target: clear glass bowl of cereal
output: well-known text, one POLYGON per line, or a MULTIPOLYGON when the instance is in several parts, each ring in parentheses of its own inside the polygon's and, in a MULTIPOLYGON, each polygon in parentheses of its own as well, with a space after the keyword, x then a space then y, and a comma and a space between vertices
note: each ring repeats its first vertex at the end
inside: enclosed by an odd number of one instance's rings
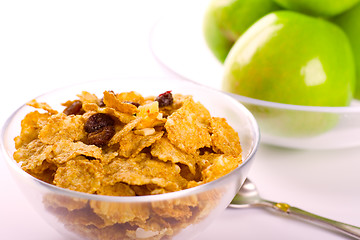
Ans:
POLYGON ((22 106, 9 117, 2 130, 1 145, 3 156, 14 178, 26 197, 40 214, 56 229, 68 238, 79 239, 192 239, 227 207, 245 179, 253 161, 259 142, 259 129, 253 116, 244 106, 234 99, 218 91, 176 79, 134 77, 84 83, 53 91, 40 96, 22 106))

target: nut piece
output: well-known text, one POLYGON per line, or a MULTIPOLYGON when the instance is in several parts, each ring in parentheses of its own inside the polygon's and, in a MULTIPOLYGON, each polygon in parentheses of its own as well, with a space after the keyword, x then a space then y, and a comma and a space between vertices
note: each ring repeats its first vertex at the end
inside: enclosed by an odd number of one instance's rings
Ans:
POLYGON ((153 128, 145 128, 137 130, 136 131, 135 129, 134 134, 138 135, 145 136, 153 135, 155 133, 155 129, 153 128))

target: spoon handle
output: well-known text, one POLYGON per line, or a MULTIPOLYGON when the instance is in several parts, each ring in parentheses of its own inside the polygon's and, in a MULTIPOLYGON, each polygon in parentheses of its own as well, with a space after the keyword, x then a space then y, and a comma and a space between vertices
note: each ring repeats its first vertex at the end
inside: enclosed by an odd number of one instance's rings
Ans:
POLYGON ((335 230, 342 233, 352 237, 356 239, 360 239, 360 228, 355 226, 336 221, 305 211, 296 207, 291 206, 285 203, 278 203, 265 200, 264 199, 265 204, 262 206, 267 206, 272 208, 278 211, 286 214, 291 216, 295 216, 299 218, 304 219, 310 222, 322 225, 332 230, 335 230))

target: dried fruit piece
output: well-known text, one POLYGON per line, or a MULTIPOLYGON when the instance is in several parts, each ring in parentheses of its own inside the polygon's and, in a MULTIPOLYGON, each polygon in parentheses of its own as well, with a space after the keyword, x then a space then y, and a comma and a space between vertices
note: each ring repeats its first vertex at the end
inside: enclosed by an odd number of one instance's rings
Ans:
POLYGON ((99 130, 107 126, 112 126, 114 125, 114 121, 110 115, 102 113, 96 113, 89 117, 87 121, 86 121, 84 125, 84 129, 87 133, 91 133, 99 130))
POLYGON ((136 129, 151 128, 158 126, 163 126, 166 120, 166 119, 163 118, 163 114, 159 112, 158 102, 154 102, 146 103, 138 108, 139 111, 136 116, 140 118, 141 118, 141 122, 136 126, 136 129))
POLYGON ((160 104, 159 105, 160 108, 163 107, 169 106, 173 104, 173 97, 171 91, 167 91, 157 96, 155 100, 156 101, 160 104))
POLYGON ((87 143, 91 145, 94 145, 98 147, 102 147, 106 145, 107 145, 110 140, 114 135, 115 134, 115 130, 114 126, 106 126, 94 132, 89 133, 87 139, 87 143))
POLYGON ((89 117, 85 123, 84 127, 85 131, 89 133, 87 137, 87 143, 91 145, 95 145, 99 147, 105 146, 115 134, 115 129, 114 125, 115 123, 111 116, 107 114, 101 113, 96 113, 89 117))
POLYGON ((68 106, 64 109, 63 113, 67 115, 80 115, 84 113, 84 112, 82 108, 82 102, 80 100, 76 100, 63 104, 66 106, 68 106))
POLYGON ((166 118, 171 115, 171 114, 179 109, 183 104, 184 100, 190 97, 191 96, 188 96, 180 94, 173 94, 173 102, 171 105, 163 107, 161 107, 160 112, 163 113, 164 117, 165 118, 166 118))

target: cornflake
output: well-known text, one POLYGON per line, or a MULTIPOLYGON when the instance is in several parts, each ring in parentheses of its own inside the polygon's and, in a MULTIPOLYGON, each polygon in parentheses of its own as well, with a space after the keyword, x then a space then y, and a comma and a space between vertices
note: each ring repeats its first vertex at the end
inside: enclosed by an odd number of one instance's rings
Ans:
POLYGON ((212 133, 211 137, 213 149, 217 152, 220 153, 225 153, 226 155, 230 155, 237 156, 241 155, 241 147, 239 137, 236 131, 231 127, 227 124, 226 119, 222 118, 214 117, 211 120, 210 124, 212 133))
POLYGON ((67 188, 71 190, 89 193, 94 193, 99 190, 101 185, 101 181, 103 177, 103 168, 98 160, 88 160, 83 157, 79 157, 73 159, 66 162, 65 165, 58 168, 54 177, 54 184, 60 187, 67 188))
POLYGON ((165 126, 168 136, 168 138, 172 144, 189 154, 195 154, 198 149, 211 146, 211 138, 209 130, 210 115, 208 111, 199 103, 195 103, 193 99, 189 97, 184 102, 182 106, 168 117, 165 126))
MULTIPOLYGON (((167 102, 159 107, 159 98, 152 96, 145 97, 135 91, 118 93, 106 91, 99 97, 83 90, 75 99, 65 100, 62 111, 54 110, 47 104, 32 100, 27 104, 39 110, 28 113, 22 121, 20 135, 15 138, 15 149, 14 158, 24 171, 45 182, 64 188, 89 194, 130 197, 161 194, 187 189, 215 180, 237 168, 242 162, 240 141, 237 133, 224 118, 212 117, 204 105, 194 100, 192 96, 166 91, 167 102), (106 114, 105 118, 99 118, 95 121, 90 117, 95 114, 106 114), (92 131, 83 129, 85 125, 90 126, 92 131)), ((222 193, 216 190, 211 190, 189 197, 149 203, 116 202, 75 198, 53 194, 45 195, 43 201, 47 210, 58 217, 59 221, 63 222, 66 228, 86 238, 93 239, 167 239, 185 227, 202 219, 215 207, 222 193)))

